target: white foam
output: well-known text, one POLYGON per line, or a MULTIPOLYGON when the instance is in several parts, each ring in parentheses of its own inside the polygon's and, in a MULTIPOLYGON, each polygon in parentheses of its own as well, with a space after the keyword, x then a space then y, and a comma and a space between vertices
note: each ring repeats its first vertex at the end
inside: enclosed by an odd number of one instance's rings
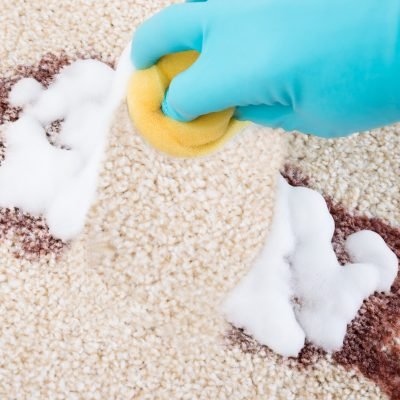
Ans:
POLYGON ((277 195, 277 201, 275 211, 275 221, 272 225, 268 241, 251 271, 233 292, 225 303, 223 310, 230 322, 239 327, 245 327, 247 332, 261 343, 266 344, 277 353, 287 356, 296 356, 304 344, 305 335, 296 318, 291 302, 293 293, 290 281, 291 277, 290 266, 287 258, 293 252, 295 245, 295 238, 291 229, 287 195, 288 187, 283 185, 277 195))
POLYGON ((23 106, 24 110, 19 120, 5 127, 4 134, 7 145, 5 159, 0 168, 0 207, 18 207, 24 211, 36 215, 43 215, 46 219, 51 233, 64 240, 69 240, 79 233, 84 225, 85 218, 96 193, 96 183, 106 143, 107 135, 115 109, 124 97, 131 70, 128 45, 122 56, 116 72, 107 65, 95 60, 80 60, 64 68, 55 78, 53 83, 45 91, 35 79, 23 79, 14 86, 10 94, 10 100, 14 106, 23 106), (57 147, 50 144, 46 138, 45 127, 56 120, 63 120, 61 131, 56 139, 57 147))
POLYGON ((9 101, 12 106, 19 107, 23 107, 37 100, 40 95, 44 89, 42 85, 36 80, 32 78, 23 78, 16 83, 13 87, 9 97, 9 101))
POLYGON ((323 198, 320 194, 310 189, 290 186, 283 178, 279 176, 277 202, 273 221, 266 245, 251 271, 230 295, 223 306, 223 310, 229 321, 245 330, 261 343, 266 345, 278 353, 287 356, 297 356, 304 344, 304 338, 328 351, 338 350, 342 346, 347 326, 356 315, 364 299, 376 291, 389 291, 397 273, 397 258, 378 234, 370 231, 357 232, 347 239, 346 247, 354 263, 342 267, 338 262, 331 243, 334 230, 334 222, 323 198))

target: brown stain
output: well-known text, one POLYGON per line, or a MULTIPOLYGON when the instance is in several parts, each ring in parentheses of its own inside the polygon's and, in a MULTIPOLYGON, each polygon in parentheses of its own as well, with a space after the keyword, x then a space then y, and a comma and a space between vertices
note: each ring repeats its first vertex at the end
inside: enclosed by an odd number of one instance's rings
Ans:
POLYGON ((10 239, 12 243, 12 250, 17 258, 22 257, 31 260, 37 259, 48 254, 52 254, 59 255, 67 245, 65 242, 52 236, 45 222, 42 218, 33 216, 26 214, 15 208, 16 209, 0 209, 0 240, 10 239))
MULTIPOLYGON (((48 226, 42 218, 38 218, 22 212, 17 209, 0 209, 0 240, 4 240, 9 239, 16 257, 23 257, 29 259, 35 259, 48 254, 52 254, 59 255, 68 244, 52 236, 49 232, 48 226)), ((12 78, 0 78, 0 125, 7 123, 16 121, 22 109, 13 107, 9 104, 8 97, 13 86, 19 79, 30 77, 35 79, 41 83, 44 87, 48 87, 51 83, 56 75, 66 66, 77 59, 96 59, 102 61, 98 55, 89 53, 84 55, 78 54, 73 57, 69 57, 63 52, 57 55, 50 53, 44 55, 37 65, 23 65, 17 66, 13 72, 12 78)), ((46 134, 51 144, 54 144, 54 140, 61 127, 62 121, 55 121, 46 127, 46 134)), ((6 143, 2 142, 0 136, 0 165, 6 154, 6 143)), ((105 62, 112 67, 113 63, 105 62)))
MULTIPOLYGON (((376 293, 365 300, 355 319, 349 325, 342 350, 333 354, 334 361, 347 368, 356 368, 366 377, 372 380, 393 400, 400 400, 400 345, 396 342, 396 338, 400 337, 400 275, 398 275, 389 294, 376 293)), ((353 233, 363 230, 371 230, 379 234, 400 260, 400 229, 391 226, 378 218, 371 218, 351 214, 346 208, 333 202, 330 198, 326 198, 327 204, 335 223, 335 231, 333 239, 333 246, 339 261, 344 264, 350 260, 344 246, 346 238, 353 233)), ((309 179, 303 176, 297 168, 286 166, 283 174, 290 184, 294 186, 309 186, 309 179)))
MULTIPOLYGON (((51 235, 45 222, 42 218, 34 217, 24 213, 17 209, 0 209, 0 240, 10 239, 12 250, 17 258, 21 257, 32 260, 51 253, 52 254, 59 255, 65 247, 65 243, 51 235)), ((43 86, 47 87, 52 81, 54 77, 60 70, 72 61, 63 53, 57 56, 48 52, 40 61, 37 65, 25 66, 17 66, 13 74, 13 78, 0 78, 0 125, 7 123, 17 121, 21 109, 13 107, 9 104, 8 97, 12 87, 17 81, 23 78, 31 77, 39 81, 43 86)), ((54 136, 55 132, 60 129, 60 123, 51 124, 48 130, 49 136, 54 136)), ((4 159, 6 152, 6 144, 0 141, 0 162, 4 159)))
MULTIPOLYGON (((355 368, 368 378, 373 381, 393 400, 400 400, 400 341, 396 342, 396 338, 400 337, 400 275, 398 275, 389 294, 376 293, 365 300, 355 319, 348 326, 347 332, 342 350, 333 354, 333 360, 347 369, 355 368)), ((379 219, 353 215, 344 207, 333 203, 332 199, 326 198, 327 204, 335 223, 335 233, 332 241, 334 249, 339 261, 343 264, 349 261, 349 257, 345 250, 344 244, 347 237, 358 231, 368 229, 380 234, 387 244, 400 260, 400 229, 393 227, 379 219)), ((265 356, 271 354, 269 349, 261 345, 240 329, 233 328, 228 332, 227 339, 229 344, 240 348, 243 352, 265 356)), ((323 350, 307 343, 296 360, 296 367, 311 367, 326 354, 323 350)), ((292 166, 287 165, 281 173, 291 185, 309 187, 309 179, 303 175, 299 169, 292 166)))
POLYGON ((267 357, 273 355, 272 351, 266 346, 262 345, 251 336, 246 333, 244 329, 232 326, 227 332, 225 337, 229 346, 234 347, 238 347, 243 353, 248 354, 256 355, 267 357))
POLYGON ((72 60, 64 53, 57 55, 50 53, 46 53, 42 58, 37 65, 21 65, 16 67, 12 78, 0 78, 0 125, 17 120, 21 109, 13 107, 9 104, 8 97, 13 85, 19 80, 23 78, 33 78, 40 82, 43 86, 47 87, 52 81, 55 75, 59 73, 63 67, 70 64, 72 60))
POLYGON ((74 61, 78 59, 95 59, 104 62, 111 67, 114 68, 114 63, 108 60, 103 60, 102 57, 97 54, 87 53, 89 54, 77 54, 72 57, 68 56, 65 52, 61 52, 58 54, 46 53, 36 65, 22 65, 16 66, 11 78, 0 78, 0 125, 17 120, 21 109, 19 108, 13 107, 9 104, 8 97, 13 85, 19 80, 23 78, 33 78, 40 82, 46 88, 51 84, 54 78, 65 66, 69 65, 74 61))
MULTIPOLYGON (((400 342, 396 342, 396 338, 400 338, 400 273, 396 279, 389 294, 376 293, 365 300, 355 319, 349 325, 342 350, 333 354, 333 359, 342 366, 349 368, 356 367, 363 375, 372 380, 393 400, 400 400, 400 342)), ((353 233, 363 230, 370 230, 379 234, 400 260, 400 229, 392 226, 377 218, 369 218, 365 216, 352 215, 345 207, 333 203, 332 199, 326 198, 327 204, 335 223, 335 231, 333 239, 333 246, 339 261, 344 264, 350 260, 344 246, 346 238, 353 233)), ((309 186, 309 180, 303 176, 299 170, 290 166, 286 166, 283 174, 290 184, 294 186, 309 186)))
POLYGON ((57 143, 57 137, 58 135, 61 131, 64 120, 55 120, 49 124, 45 127, 45 131, 48 141, 54 146, 58 147, 62 149, 69 150, 66 146, 59 146, 57 143))
MULTIPOLYGON (((227 342, 229 347, 236 347, 246 354, 256 355, 262 358, 266 358, 270 357, 274 354, 273 351, 266 346, 261 344, 250 335, 246 333, 244 329, 235 327, 231 325, 225 336, 227 342)), ((297 367, 308 367, 313 365, 326 354, 326 352, 308 342, 307 341, 297 358, 289 358, 296 363, 292 364, 297 367)), ((284 357, 276 355, 280 361, 284 361, 284 357)))
MULTIPOLYGON (((389 294, 376 293, 365 301, 357 316, 349 326, 342 350, 333 355, 335 361, 344 366, 351 367, 355 366, 367 377, 373 380, 394 400, 400 400, 400 343, 396 343, 396 337, 400 338, 400 276, 398 275, 389 294)), ((338 257, 344 261, 348 258, 343 246, 347 236, 360 230, 367 229, 374 231, 381 235, 393 252, 400 258, 400 229, 392 227, 378 219, 370 219, 366 217, 352 216, 342 206, 334 206, 330 201, 328 205, 336 223, 336 228, 334 240, 338 257)))

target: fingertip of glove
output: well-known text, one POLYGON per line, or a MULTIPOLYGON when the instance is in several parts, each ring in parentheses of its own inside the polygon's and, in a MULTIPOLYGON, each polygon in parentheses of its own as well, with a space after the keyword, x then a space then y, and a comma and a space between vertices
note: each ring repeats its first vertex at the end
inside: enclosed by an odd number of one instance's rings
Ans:
POLYGON ((173 109, 169 104, 167 99, 168 93, 168 89, 165 94, 164 100, 163 100, 161 108, 165 116, 166 116, 180 122, 188 122, 191 120, 189 119, 184 117, 173 109))

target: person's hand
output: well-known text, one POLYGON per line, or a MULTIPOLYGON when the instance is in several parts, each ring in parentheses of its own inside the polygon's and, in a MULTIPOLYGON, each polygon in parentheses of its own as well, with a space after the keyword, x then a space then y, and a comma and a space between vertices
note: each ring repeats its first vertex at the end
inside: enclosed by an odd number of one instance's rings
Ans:
POLYGON ((356 131, 374 128, 400 120, 400 0, 208 0, 170 6, 144 23, 135 34, 132 49, 132 60, 138 69, 149 67, 165 54, 191 49, 200 51, 201 55, 195 64, 172 81, 163 105, 165 114, 182 121, 190 121, 201 115, 236 106, 236 118, 243 120, 249 120, 268 126, 300 131, 326 137, 342 136, 356 131))

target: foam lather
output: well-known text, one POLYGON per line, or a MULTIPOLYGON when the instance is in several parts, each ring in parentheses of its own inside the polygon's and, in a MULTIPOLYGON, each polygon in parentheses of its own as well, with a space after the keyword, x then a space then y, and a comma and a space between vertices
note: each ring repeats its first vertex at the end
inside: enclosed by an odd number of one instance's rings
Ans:
POLYGON ((197 51, 186 51, 168 55, 160 59, 157 64, 147 69, 135 71, 130 78, 127 96, 127 102, 130 116, 137 130, 144 138, 148 142, 158 150, 177 157, 195 157, 209 154, 218 149, 249 123, 234 119, 234 108, 202 116, 190 122, 180 122, 166 116, 161 109, 165 94, 173 78, 188 68, 195 62, 199 55, 197 51))

